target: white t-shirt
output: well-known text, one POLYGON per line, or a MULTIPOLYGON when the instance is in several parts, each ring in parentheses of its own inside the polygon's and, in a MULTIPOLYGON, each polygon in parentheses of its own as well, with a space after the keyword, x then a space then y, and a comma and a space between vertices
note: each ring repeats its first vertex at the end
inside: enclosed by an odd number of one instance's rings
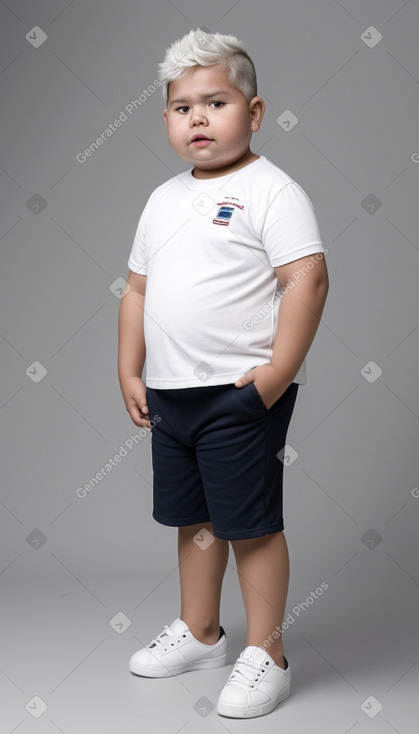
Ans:
MULTIPOLYGON (((175 176, 155 189, 150 196, 140 218, 128 263, 129 270, 147 276, 144 321, 144 332, 146 347, 146 385, 153 388, 181 388, 232 383, 250 369, 270 362, 281 300, 279 283, 273 268, 324 250, 312 203, 301 187, 282 170, 261 155, 248 165, 232 173, 210 179, 198 179, 192 176, 192 169, 175 176)), ((305 361, 293 381, 306 385, 305 361)))

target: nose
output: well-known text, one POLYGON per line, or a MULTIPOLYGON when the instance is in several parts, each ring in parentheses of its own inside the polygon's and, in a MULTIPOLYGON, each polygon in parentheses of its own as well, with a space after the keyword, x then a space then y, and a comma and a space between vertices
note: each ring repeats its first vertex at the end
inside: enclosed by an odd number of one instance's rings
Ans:
POLYGON ((191 126, 199 125, 201 124, 206 125, 208 124, 207 119, 204 113, 204 110, 199 106, 195 106, 191 114, 190 120, 191 126))

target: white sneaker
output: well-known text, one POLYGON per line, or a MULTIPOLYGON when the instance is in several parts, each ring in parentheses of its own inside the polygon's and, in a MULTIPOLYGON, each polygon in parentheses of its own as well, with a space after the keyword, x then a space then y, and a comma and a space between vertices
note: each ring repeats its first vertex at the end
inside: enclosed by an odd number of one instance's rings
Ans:
POLYGON ((156 678, 175 676, 188 671, 222 667, 226 664, 227 652, 227 640, 225 630, 220 626, 220 638, 217 643, 210 645, 201 642, 194 638, 187 625, 182 619, 178 618, 169 626, 165 625, 164 629, 150 644, 136 652, 129 661, 129 669, 137 675, 156 678))
POLYGON ((217 705, 217 713, 226 716, 237 718, 248 718, 255 717, 270 713, 277 705, 289 695, 291 679, 290 668, 285 658, 286 670, 279 667, 272 658, 263 648, 255 646, 247 646, 237 660, 228 680, 221 693, 217 705))

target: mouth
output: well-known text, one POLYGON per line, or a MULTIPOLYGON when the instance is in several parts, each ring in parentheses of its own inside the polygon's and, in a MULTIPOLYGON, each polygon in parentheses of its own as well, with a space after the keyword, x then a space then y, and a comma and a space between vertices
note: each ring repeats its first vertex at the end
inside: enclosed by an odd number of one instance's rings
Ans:
POLYGON ((202 134, 197 134, 192 137, 192 138, 190 142, 199 145, 199 144, 204 145, 209 143, 213 140, 202 134))

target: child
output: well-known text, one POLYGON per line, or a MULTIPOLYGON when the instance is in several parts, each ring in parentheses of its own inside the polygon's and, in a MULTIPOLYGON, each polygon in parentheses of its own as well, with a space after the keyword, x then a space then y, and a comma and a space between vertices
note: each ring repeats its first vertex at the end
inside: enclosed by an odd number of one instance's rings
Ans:
POLYGON ((300 185, 265 157, 254 154, 248 147, 264 116, 264 102, 257 94, 255 68, 242 43, 232 36, 205 33, 199 29, 187 34, 168 49, 159 70, 166 107, 163 114, 171 147, 193 167, 154 189, 140 218, 128 264, 130 271, 120 307, 118 373, 125 405, 135 425, 150 428, 153 477, 153 518, 160 523, 178 528, 178 550, 181 596, 181 614, 148 645, 131 656, 130 671, 149 678, 173 676, 187 671, 220 667, 226 665, 226 634, 219 621, 221 587, 232 542, 247 619, 247 641, 217 701, 218 714, 242 719, 270 713, 290 693, 290 668, 282 647, 282 631, 289 577, 289 564, 282 512, 283 448, 299 385, 306 385, 305 358, 316 332, 328 290, 328 279, 321 239, 312 204, 300 185), (147 353, 146 383, 141 378, 147 353))

